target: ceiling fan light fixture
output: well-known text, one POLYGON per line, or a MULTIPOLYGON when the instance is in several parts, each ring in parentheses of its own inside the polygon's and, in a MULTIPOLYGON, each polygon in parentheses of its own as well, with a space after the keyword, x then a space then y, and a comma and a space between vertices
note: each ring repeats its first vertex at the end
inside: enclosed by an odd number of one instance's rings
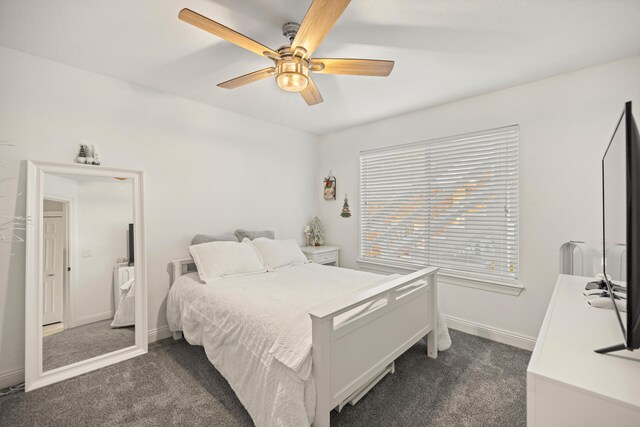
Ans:
POLYGON ((299 92, 305 90, 309 83, 309 71, 308 64, 304 63, 302 59, 297 57, 293 57, 290 59, 279 61, 276 68, 277 75, 276 80, 277 85, 283 90, 291 92, 299 92))
POLYGON ((302 91, 306 89, 308 85, 308 78, 302 74, 294 73, 282 73, 284 74, 279 74, 276 80, 277 83, 280 88, 286 91, 294 92, 298 92, 302 91))

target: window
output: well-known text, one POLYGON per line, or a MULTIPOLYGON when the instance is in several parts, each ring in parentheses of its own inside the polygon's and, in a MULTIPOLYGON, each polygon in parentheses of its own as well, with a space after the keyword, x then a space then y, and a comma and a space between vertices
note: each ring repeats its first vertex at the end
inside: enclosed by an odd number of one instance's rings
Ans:
POLYGON ((518 126, 498 129, 360 153, 360 257, 361 261, 398 267, 419 268, 430 265, 439 267, 448 272, 514 279, 518 279, 518 126))

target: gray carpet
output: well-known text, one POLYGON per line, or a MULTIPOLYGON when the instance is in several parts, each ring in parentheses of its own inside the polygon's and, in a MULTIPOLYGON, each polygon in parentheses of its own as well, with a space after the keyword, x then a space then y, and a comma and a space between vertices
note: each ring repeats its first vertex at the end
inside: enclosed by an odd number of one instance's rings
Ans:
MULTIPOLYGON (((184 340, 177 342, 168 339, 151 345, 149 354, 28 393, 19 393, 0 398, 0 426, 29 426, 127 425, 134 426, 176 425, 251 426, 250 418, 224 379, 208 361, 202 348, 188 345, 184 340)), ((526 426, 526 369, 531 353, 526 351, 452 330, 453 345, 450 350, 440 353, 436 361, 425 356, 426 344, 421 341, 396 361, 396 373, 385 378, 354 407, 348 406, 340 413, 332 413, 331 426, 526 426)))
POLYGON ((57 333, 43 338, 43 370, 46 371, 104 354, 120 349, 135 345, 135 338, 134 327, 114 328, 109 327, 114 319, 109 319, 80 326, 57 333))

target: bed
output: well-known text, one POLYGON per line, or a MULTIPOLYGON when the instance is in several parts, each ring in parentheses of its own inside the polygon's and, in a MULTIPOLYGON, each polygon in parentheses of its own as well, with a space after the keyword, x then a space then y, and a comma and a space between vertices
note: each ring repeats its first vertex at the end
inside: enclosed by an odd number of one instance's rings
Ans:
MULTIPOLYGON (((167 312, 169 327, 177 338, 183 336, 190 344, 203 346, 208 358, 229 383, 257 426, 294 425, 329 426, 330 411, 363 394, 392 366, 395 359, 419 340, 426 336, 429 358, 437 357, 439 331, 444 341, 449 338, 443 321, 438 332, 438 321, 436 268, 428 268, 403 276, 388 276, 316 264, 305 264, 285 267, 272 272, 236 277, 226 277, 205 286, 193 269, 193 259, 171 261, 174 280, 168 297, 167 312)), ((441 349, 448 347, 449 343, 443 343, 441 349)))

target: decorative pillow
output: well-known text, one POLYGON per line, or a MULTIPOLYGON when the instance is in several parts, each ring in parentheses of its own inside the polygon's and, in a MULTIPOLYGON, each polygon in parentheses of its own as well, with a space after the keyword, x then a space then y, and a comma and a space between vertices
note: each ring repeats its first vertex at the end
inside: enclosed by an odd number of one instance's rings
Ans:
POLYGON ((205 243, 217 241, 228 241, 239 242, 238 238, 232 233, 225 233, 218 235, 211 235, 199 234, 194 236, 191 242, 191 245, 195 245, 205 243))
POLYGON ((189 246, 189 250, 195 262, 200 279, 204 282, 209 283, 221 277, 246 275, 266 272, 266 270, 253 244, 225 241, 218 241, 189 246))
POLYGON ((286 266, 303 264, 308 262, 307 258, 300 249, 295 240, 274 240, 262 237, 257 238, 250 242, 255 246, 264 264, 268 271, 273 271, 286 266))
POLYGON ((242 242, 246 238, 253 240, 261 237, 271 239, 275 239, 274 231, 270 230, 258 231, 252 231, 240 229, 236 229, 234 233, 238 240, 238 241, 242 242))

